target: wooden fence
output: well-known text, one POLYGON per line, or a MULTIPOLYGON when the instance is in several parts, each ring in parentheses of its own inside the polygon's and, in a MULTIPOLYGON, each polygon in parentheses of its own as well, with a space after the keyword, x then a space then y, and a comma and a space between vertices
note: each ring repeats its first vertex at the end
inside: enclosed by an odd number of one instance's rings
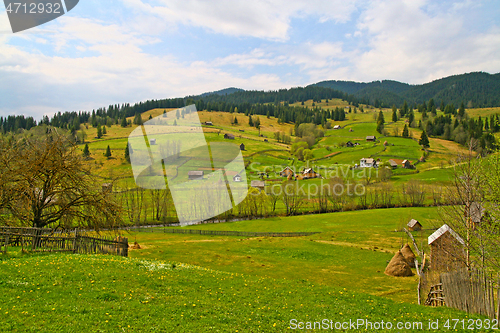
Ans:
POLYGON ((160 229, 148 228, 146 229, 139 229, 139 231, 150 232, 158 232, 180 234, 187 234, 210 235, 230 236, 253 237, 294 237, 307 236, 319 233, 320 232, 254 232, 232 231, 205 230, 193 229, 180 229, 166 228, 160 229))
POLYGON ((483 315, 493 319, 500 320, 500 285, 495 285, 493 277, 488 275, 482 271, 474 269, 470 271, 463 269, 461 270, 440 274, 440 281, 441 283, 431 286, 425 305, 436 306, 447 306, 471 313, 483 315))
POLYGON ((89 236, 77 230, 69 232, 43 228, 28 228, 0 227, 0 251, 6 253, 9 247, 21 247, 22 250, 28 250, 34 252, 66 252, 86 254, 113 254, 128 257, 128 239, 122 237, 110 238, 89 236))

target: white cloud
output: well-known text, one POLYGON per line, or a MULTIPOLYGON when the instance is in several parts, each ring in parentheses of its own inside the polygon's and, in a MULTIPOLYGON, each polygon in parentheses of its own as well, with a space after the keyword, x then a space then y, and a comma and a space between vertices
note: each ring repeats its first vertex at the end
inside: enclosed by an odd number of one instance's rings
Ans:
MULTIPOLYGON (((249 1, 241 0, 208 1, 198 0, 160 0, 161 6, 152 6, 139 0, 122 0, 124 4, 143 14, 160 17, 165 23, 156 27, 156 32, 162 32, 166 27, 178 24, 188 25, 205 28, 213 32, 233 36, 248 36, 283 41, 289 39, 290 20, 295 17, 316 16, 321 23, 331 20, 337 22, 347 22, 356 8, 354 0, 345 1, 339 0, 319 0, 311 2, 306 2, 298 0, 276 0, 272 1, 260 0, 249 1)), ((146 16, 142 17, 146 20, 146 16)))

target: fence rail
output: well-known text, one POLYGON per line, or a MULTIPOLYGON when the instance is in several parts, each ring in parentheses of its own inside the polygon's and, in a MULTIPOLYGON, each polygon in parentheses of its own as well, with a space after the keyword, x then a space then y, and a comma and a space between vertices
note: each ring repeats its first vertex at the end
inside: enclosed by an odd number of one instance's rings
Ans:
POLYGON ((210 235, 235 236, 250 237, 294 237, 307 236, 317 234, 320 232, 254 232, 232 231, 205 230, 195 229, 180 229, 166 228, 160 229, 148 228, 146 229, 139 229, 139 231, 150 232, 158 232, 178 234, 187 234, 210 235))
POLYGON ((119 236, 113 239, 104 237, 94 237, 83 234, 77 230, 73 232, 64 231, 42 228, 27 228, 5 227, 0 227, 0 252, 7 253, 8 247, 18 247, 35 252, 67 252, 85 254, 113 254, 128 257, 128 239, 119 236))

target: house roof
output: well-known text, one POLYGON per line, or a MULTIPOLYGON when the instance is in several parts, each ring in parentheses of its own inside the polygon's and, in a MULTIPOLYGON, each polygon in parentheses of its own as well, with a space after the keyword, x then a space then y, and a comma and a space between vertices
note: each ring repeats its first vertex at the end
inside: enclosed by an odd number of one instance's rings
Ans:
POLYGON ((398 163, 391 159, 388 161, 391 166, 396 167, 398 166, 398 163))
POLYGON ((234 138, 234 135, 232 134, 227 133, 223 136, 227 137, 234 138))
POLYGON ((359 161, 365 161, 365 163, 369 164, 373 164, 375 160, 372 158, 363 158, 359 161))
POLYGON ((416 224, 420 224, 421 225, 416 219, 412 219, 408 222, 407 226, 411 228, 413 228, 416 224))
POLYGON ((202 176, 204 175, 204 171, 189 171, 188 174, 188 176, 202 176))
POLYGON ((448 232, 463 245, 465 245, 465 243, 463 239, 453 230, 446 224, 445 224, 441 227, 431 235, 428 238, 428 244, 430 245, 435 241, 441 237, 446 233, 448 232))
POLYGON ((251 182, 251 187, 265 187, 265 181, 254 180, 252 181, 251 182))
POLYGON ((411 161, 407 160, 405 160, 401 163, 404 164, 408 163, 411 164, 411 161))
POLYGON ((377 138, 374 136, 366 136, 366 140, 374 140, 377 138))

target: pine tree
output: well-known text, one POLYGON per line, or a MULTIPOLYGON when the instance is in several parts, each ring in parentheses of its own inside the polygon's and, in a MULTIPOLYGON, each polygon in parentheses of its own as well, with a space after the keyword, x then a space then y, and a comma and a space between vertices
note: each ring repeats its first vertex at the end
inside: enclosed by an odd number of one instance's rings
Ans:
POLYGON ((234 119, 234 124, 238 124, 238 121, 236 115, 234 119))
POLYGON ((461 119, 462 118, 465 116, 465 107, 463 102, 462 102, 459 109, 458 115, 461 119))
POLYGON ((98 139, 102 138, 103 132, 102 134, 102 129, 100 125, 98 125, 97 130, 97 137, 98 139))
POLYGON ((128 126, 126 117, 124 116, 121 122, 121 127, 126 127, 128 126))
POLYGON ((110 146, 108 145, 106 150, 105 157, 109 158, 108 159, 112 156, 110 146))
POLYGON ((176 126, 177 126, 177 123, 175 119, 174 118, 174 122, 173 125, 176 126))
POLYGON ((88 144, 86 144, 83 150, 83 155, 86 159, 87 158, 90 156, 90 152, 89 149, 88 144))
POLYGON ((254 125, 251 115, 249 115, 249 126, 253 127, 254 125))
POLYGON ((402 135, 404 138, 408 138, 409 136, 409 130, 407 124, 405 124, 402 134, 402 135))
POLYGON ((102 133, 103 135, 107 134, 107 131, 105 126, 103 126, 102 129, 102 133))
POLYGON ((431 145, 429 145, 429 141, 425 130, 424 130, 419 140, 419 145, 423 146, 423 147, 427 148, 431 145))
POLYGON ((413 110, 410 110, 408 114, 409 127, 410 126, 411 128, 413 121, 414 123, 415 118, 413 110))
POLYGON ((396 106, 394 105, 392 108, 393 113, 392 114, 392 120, 393 122, 397 122, 398 121, 397 110, 396 106))
POLYGON ((125 149, 125 153, 124 156, 127 162, 130 163, 130 153, 129 146, 128 143, 125 149))
POLYGON ((150 113, 149 120, 153 119, 152 115, 150 113))

